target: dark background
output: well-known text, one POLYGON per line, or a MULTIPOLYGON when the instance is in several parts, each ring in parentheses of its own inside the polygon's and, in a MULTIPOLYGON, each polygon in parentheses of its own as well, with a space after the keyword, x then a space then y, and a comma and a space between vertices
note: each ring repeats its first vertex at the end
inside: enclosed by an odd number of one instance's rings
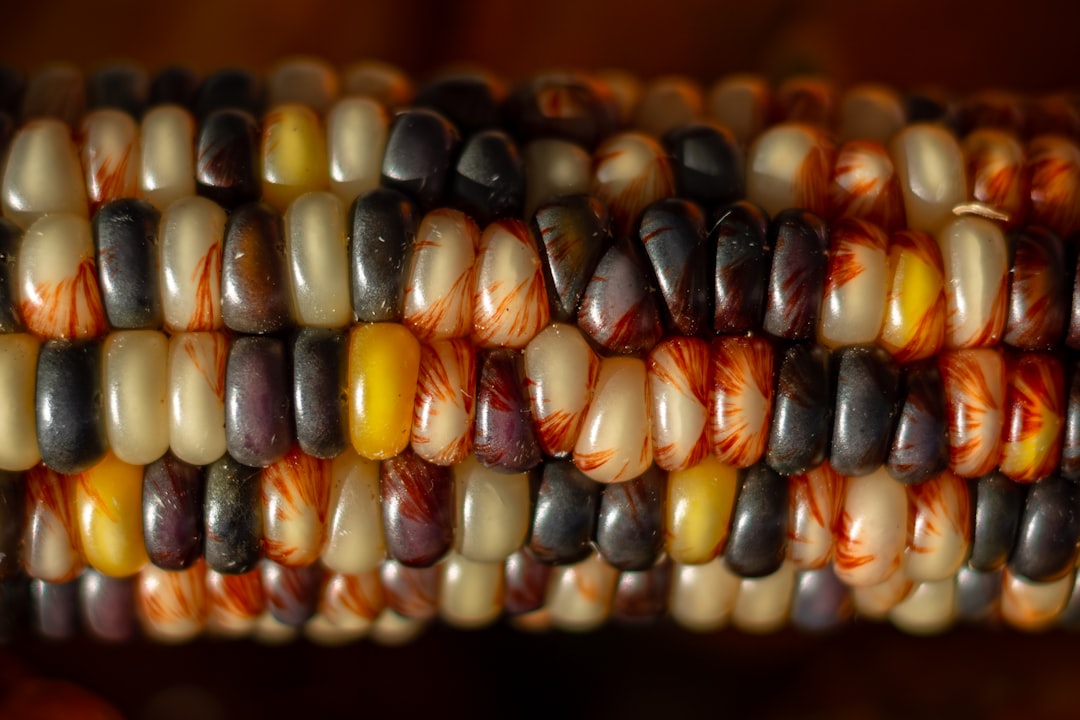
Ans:
MULTIPOLYGON (((104 646, 88 641, 59 645, 21 643, 0 654, 0 685, 13 683, 9 665, 17 659, 25 671, 69 681, 104 698, 132 718, 219 720, 237 717, 270 718, 459 718, 721 718, 958 719, 1027 720, 1080 717, 1077 650, 1080 635, 1061 632, 1033 636, 1006 630, 959 628, 939 637, 917 639, 886 626, 863 623, 824 637, 786 632, 757 637, 729 631, 697 636, 667 625, 651 628, 609 628, 589 634, 523 634, 503 625, 472 633, 436 626, 409 646, 388 649, 365 641, 339 648, 323 648, 304 641, 272 648, 245 642, 201 641, 176 648, 139 642, 122 646, 104 646)), ((51 698, 63 698, 65 711, 43 718, 114 717, 72 714, 72 706, 88 707, 83 698, 53 690, 51 698)))
MULTIPOLYGON (((1003 630, 962 628, 930 640, 906 636, 886 626, 856 624, 831 636, 817 637, 788 633, 756 638, 728 631, 698 637, 665 625, 652 629, 612 628, 586 635, 519 633, 503 625, 470 634, 437 626, 405 648, 382 648, 367 642, 329 650, 302 641, 283 647, 204 641, 177 648, 139 642, 115 648, 86 641, 52 646, 23 640, 0 651, 0 717, 25 718, 30 706, 47 718, 110 717, 108 704, 132 718, 472 716, 477 717, 565 717, 1080 718, 1080 636, 1060 631, 1034 636, 1003 630)), ((477 61, 510 80, 542 67, 623 68, 647 77, 676 71, 706 83, 729 71, 759 71, 776 80, 794 72, 817 71, 840 81, 878 80, 903 88, 931 84, 966 92, 995 86, 1029 93, 1080 87, 1080 3, 911 0, 875 3, 855 0, 723 2, 706 0, 670 0, 650 4, 627 2, 472 0, 443 4, 418 0, 346 3, 285 0, 179 3, 14 0, 0 6, 0 61, 28 71, 50 60, 68 60, 90 70, 106 60, 135 59, 152 70, 177 61, 204 72, 229 64, 264 70, 284 55, 313 52, 339 65, 365 57, 393 61, 420 78, 447 62, 477 61)))
POLYGON ((932 83, 963 91, 990 87, 1042 91, 1077 86, 1080 5, 1068 0, 817 0, 666 0, 647 2, 628 0, 459 1, 401 0, 338 2, 323 0, 193 0, 189 2, 152 2, 148 0, 14 0, 2 4, 0 60, 30 70, 46 61, 69 60, 90 69, 104 60, 133 57, 152 69, 180 61, 204 72, 235 63, 263 71, 284 55, 313 52, 339 65, 365 57, 390 61, 420 75, 448 62, 476 61, 511 79, 542 67, 621 68, 648 75, 679 72, 708 83, 728 71, 763 71, 775 79, 796 71, 819 71, 845 83, 867 79, 907 86, 932 83))

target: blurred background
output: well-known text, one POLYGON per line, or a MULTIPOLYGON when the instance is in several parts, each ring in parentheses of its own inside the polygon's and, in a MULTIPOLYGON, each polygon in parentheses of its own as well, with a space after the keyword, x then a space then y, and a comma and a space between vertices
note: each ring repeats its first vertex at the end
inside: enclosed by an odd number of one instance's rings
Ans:
POLYGON ((86 641, 56 645, 20 642, 0 654, 0 717, 22 720, 133 718, 219 720, 230 718, 432 718, 724 718, 882 720, 895 718, 1025 720, 1077 718, 1080 705, 1077 688, 1077 634, 1060 632, 1029 636, 1012 631, 960 627, 938 637, 921 638, 904 635, 888 626, 863 623, 823 637, 786 632, 763 636, 745 635, 730 631, 698 636, 667 626, 641 628, 611 627, 589 634, 523 634, 503 625, 471 633, 435 626, 409 646, 388 649, 366 641, 330 649, 301 641, 272 648, 245 642, 200 641, 177 647, 137 643, 110 647, 86 641))
MULTIPOLYGON (((760 638, 729 632, 697 637, 670 627, 609 629, 586 635, 527 635, 502 626, 467 634, 437 626, 403 649, 362 643, 328 650, 303 641, 282 647, 203 641, 175 649, 142 642, 115 648, 84 641, 57 646, 22 640, 0 651, 0 718, 184 718, 370 716, 574 717, 1055 718, 1080 717, 1080 637, 1061 631, 1032 636, 1011 631, 961 628, 938 638, 913 638, 883 626, 857 624, 822 638, 787 632, 760 638)), ((707 83, 730 71, 757 71, 777 80, 794 73, 821 72, 843 83, 873 79, 905 88, 930 84, 962 92, 993 87, 1030 93, 1080 87, 1080 3, 916 0, 880 3, 852 0, 726 2, 715 0, 668 0, 656 3, 567 0, 521 3, 496 0, 355 2, 252 0, 171 3, 62 1, 4 3, 0 62, 28 71, 54 59, 74 62, 89 70, 110 59, 134 59, 152 71, 175 62, 206 72, 229 64, 264 70, 285 55, 316 54, 340 65, 366 57, 387 60, 422 78, 445 63, 478 62, 510 80, 545 67, 620 68, 648 77, 677 72, 707 83)))
POLYGON ((616 1, 548 0, 542 2, 395 0, 231 0, 151 3, 144 0, 42 0, 4 3, 0 60, 28 70, 48 61, 67 60, 91 69, 105 60, 136 59, 152 70, 177 61, 204 72, 234 64, 262 71, 286 54, 313 53, 339 64, 369 57, 396 63, 418 76, 451 62, 477 61, 509 79, 552 65, 593 70, 616 67, 647 76, 678 72, 706 82, 737 69, 764 72, 776 79, 795 72, 818 71, 841 81, 873 80, 902 86, 937 84, 962 92, 989 87, 1032 91, 1059 90, 1079 84, 1076 34, 1080 5, 1064 0, 906 0, 899 2, 884 0, 757 0, 750 2, 715 0, 616 1))

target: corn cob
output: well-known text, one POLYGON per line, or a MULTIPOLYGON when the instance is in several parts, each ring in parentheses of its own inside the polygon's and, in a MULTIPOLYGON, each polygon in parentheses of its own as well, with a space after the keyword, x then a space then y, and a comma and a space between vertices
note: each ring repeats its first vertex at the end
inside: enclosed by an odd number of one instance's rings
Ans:
POLYGON ((434 617, 467 628, 508 616, 524 628, 592 629, 609 618, 638 623, 668 616, 689 629, 828 629, 854 616, 888 620, 911 632, 937 632, 960 620, 1005 622, 1025 629, 1078 620, 1074 565, 1080 530, 1080 386, 1072 353, 1080 347, 1080 308, 1070 239, 1080 227, 1080 155, 1076 104, 1062 97, 1033 101, 984 94, 950 105, 860 85, 840 95, 826 82, 798 78, 772 90, 755 76, 726 77, 707 96, 688 80, 664 79, 644 88, 625 75, 546 74, 507 89, 487 74, 445 74, 416 90, 397 70, 368 62, 338 74, 320 62, 285 62, 265 79, 227 70, 204 79, 170 68, 150 82, 138 68, 110 67, 84 82, 64 65, 30 78, 2 173, 0 242, 0 568, 5 630, 30 625, 44 637, 70 637, 80 624, 99 639, 124 640, 136 630, 171 643, 207 632, 277 641, 301 632, 328 644, 365 636, 403 642, 434 617))

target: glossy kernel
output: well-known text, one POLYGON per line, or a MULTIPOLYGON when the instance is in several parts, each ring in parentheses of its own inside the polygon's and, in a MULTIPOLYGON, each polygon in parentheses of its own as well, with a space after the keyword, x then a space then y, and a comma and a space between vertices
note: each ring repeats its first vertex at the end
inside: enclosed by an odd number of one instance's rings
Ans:
POLYGON ((393 458, 409 444, 414 399, 416 392, 420 361, 420 344, 404 326, 390 323, 358 324, 351 331, 349 341, 349 397, 350 433, 353 445, 359 455, 371 459, 393 458))
POLYGON ((90 469, 79 474, 75 492, 75 503, 83 553, 91 566, 104 574, 115 577, 125 577, 138 572, 148 561, 143 540, 142 513, 142 467, 122 462, 109 453, 104 460, 90 469))
POLYGON ((710 456, 694 467, 670 473, 668 478, 667 499, 667 552, 675 562, 687 564, 699 564, 708 562, 722 550, 728 534, 730 517, 733 510, 738 482, 737 469, 710 456))
POLYGON ((261 146, 262 199, 280 212, 284 211, 293 200, 306 192, 325 190, 329 184, 326 140, 321 121, 311 109, 297 104, 283 104, 273 109, 263 118, 261 146))

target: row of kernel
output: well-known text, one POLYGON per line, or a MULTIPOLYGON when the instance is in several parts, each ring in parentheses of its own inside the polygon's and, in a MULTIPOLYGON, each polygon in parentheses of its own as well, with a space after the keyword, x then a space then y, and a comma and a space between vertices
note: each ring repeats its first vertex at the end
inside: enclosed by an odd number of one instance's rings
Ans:
POLYGON ((409 446, 425 460, 448 467, 475 451, 484 464, 513 472, 529 471, 545 455, 572 458, 581 470, 601 482, 622 482, 641 475, 654 460, 665 470, 689 469, 708 454, 741 468, 764 459, 776 472, 804 472, 828 458, 846 475, 862 475, 886 462, 892 476, 909 483, 923 482, 948 466, 963 477, 978 477, 998 467, 1015 480, 1030 482, 1051 475, 1060 465, 1066 476, 1075 477, 1077 448, 1077 372, 1065 396, 1065 370, 1055 355, 1032 353, 1011 357, 989 348, 943 353, 935 363, 898 367, 882 350, 861 346, 842 349, 832 359, 820 346, 794 345, 779 352, 765 338, 729 336, 709 344, 697 338, 674 337, 661 341, 644 360, 624 357, 597 358, 578 329, 557 323, 546 327, 522 351, 499 349, 480 352, 461 339, 419 343, 405 327, 392 323, 365 323, 348 332, 305 328, 291 342, 275 337, 228 337, 218 332, 165 334, 152 331, 120 331, 101 341, 40 341, 26 334, 0 335, 0 374, 9 390, 1 418, 0 469, 25 470, 43 459, 52 469, 71 473, 90 468, 110 449, 124 462, 148 465, 170 449, 185 462, 208 465, 227 450, 247 465, 265 466, 282 458, 294 441, 318 457, 334 457, 350 445, 365 458, 390 458, 409 446))
POLYGON ((101 641, 130 641, 138 628, 152 640, 172 643, 190 641, 202 633, 225 638, 252 637, 263 642, 284 642, 303 634, 316 641, 333 645, 365 638, 394 644, 408 640, 435 618, 461 628, 483 627, 504 616, 525 629, 593 630, 609 621, 640 625, 670 618, 686 629, 706 633, 731 625, 746 632, 771 633, 788 625, 815 633, 835 628, 852 619, 887 620, 909 633, 939 633, 957 623, 1005 623, 1024 630, 1042 630, 1056 623, 1075 628, 1080 611, 1073 572, 1054 583, 1032 583, 1005 573, 980 573, 962 568, 955 576, 933 582, 896 581, 876 587, 847 589, 829 567, 799 571, 787 564, 765 578, 740 579, 720 561, 689 567, 668 562, 642 572, 618 572, 594 556, 562 568, 541 567, 525 553, 518 553, 504 563, 476 563, 454 555, 432 568, 417 570, 389 562, 360 575, 333 573, 316 568, 291 569, 266 561, 246 575, 222 575, 199 565, 176 573, 150 568, 131 579, 113 579, 90 570, 67 584, 30 581, 28 601, 19 597, 26 589, 4 587, 5 622, 10 627, 24 612, 36 634, 54 640, 70 639, 81 629, 101 641))
POLYGON ((400 317, 403 289, 407 322, 422 335, 453 336, 471 311, 474 336, 485 345, 522 345, 553 312, 558 319, 577 319, 607 349, 635 348, 644 338, 606 325, 618 310, 602 304, 619 300, 637 313, 637 333, 656 334, 660 308, 651 308, 653 293, 614 299, 598 281, 583 287, 594 268, 637 276, 660 291, 667 328, 691 336, 708 330, 708 315, 715 306, 714 330, 729 333, 763 329, 776 336, 796 340, 814 336, 832 347, 876 341, 904 362, 932 356, 941 350, 1007 343, 1024 350, 1051 350, 1080 336, 1070 302, 1066 248, 1057 235, 1038 228, 1024 228, 1007 235, 985 218, 960 217, 943 226, 936 244, 928 234, 906 229, 890 238, 868 221, 844 218, 829 228, 808 212, 783 211, 767 225, 767 216, 743 202, 721 209, 719 219, 706 236, 703 212, 691 201, 664 198, 644 207, 634 236, 611 245, 607 212, 585 199, 562 198, 537 209, 531 230, 515 220, 496 221, 481 236, 472 220, 458 211, 438 209, 419 219, 418 208, 393 190, 376 190, 357 197, 347 224, 339 201, 327 193, 306 193, 291 204, 283 220, 263 205, 243 205, 230 216, 209 201, 192 197, 172 204, 163 217, 141 201, 119 200, 104 206, 91 225, 73 215, 51 212, 21 234, 9 224, 0 224, 0 246, 11 259, 0 276, 0 332, 26 328, 44 338, 98 337, 107 327, 128 329, 168 327, 173 332, 228 328, 245 332, 274 332, 293 324, 339 327, 353 319, 380 320, 400 317), (443 276, 456 297, 437 318, 429 313, 440 288, 417 285, 443 276), (524 324, 516 333, 496 326, 514 324, 491 314, 510 301, 524 324), (511 279, 527 283, 515 293, 493 290, 511 279), (461 267, 458 275, 443 265, 453 258, 461 267), (449 228, 453 239, 431 242, 449 228), (270 253, 249 253, 252 247, 269 247, 270 253), (249 276, 263 276, 256 287, 249 276))
MULTIPOLYGON (((1026 137, 1047 133, 1061 134, 1075 137, 1080 126, 1080 112, 1075 95, 1061 93, 1035 98, 999 91, 984 91, 957 98, 938 91, 916 90, 904 96, 883 85, 871 83, 853 85, 840 92, 835 84, 824 78, 811 76, 792 77, 773 88, 760 76, 740 74, 722 78, 711 87, 705 99, 705 115, 732 128, 744 143, 750 141, 766 128, 778 121, 801 122, 834 132, 841 141, 872 140, 885 144, 908 123, 934 122, 950 129, 960 138, 980 129, 1000 129, 1026 137)), ((688 106, 701 107, 700 99, 688 106)), ((702 95, 684 90, 683 94, 702 95)))
MULTIPOLYGON (((244 109, 222 108, 201 119, 196 142, 194 119, 180 107, 169 105, 153 109, 143 120, 142 138, 133 120, 121 111, 97 110, 84 118, 79 135, 87 195, 83 198, 65 171, 78 168, 78 162, 65 149, 63 124, 47 119, 34 120, 16 137, 5 177, 5 213, 25 226, 35 213, 61 209, 78 213, 88 197, 91 212, 108 199, 133 196, 138 189, 159 206, 197 191, 230 206, 262 197, 281 209, 304 189, 333 189, 347 201, 378 183, 381 170, 385 180, 404 189, 421 190, 425 207, 439 203, 444 185, 471 212, 477 202, 493 203, 495 199, 482 197, 492 176, 501 178, 500 201, 521 204, 521 187, 513 194, 513 177, 522 175, 522 159, 513 138, 489 123, 477 128, 459 114, 448 110, 449 119, 427 108, 411 109, 395 119, 392 128, 381 104, 367 98, 350 97, 338 102, 328 116, 326 138, 319 117, 302 105, 275 105, 261 124, 244 109), (35 183, 44 172, 59 174, 47 189, 35 183)), ((533 175, 564 193, 582 171, 588 175, 588 152, 597 140, 583 140, 585 149, 572 143, 545 139, 547 130, 540 128, 525 134, 524 141, 536 134, 537 142, 527 144, 522 154, 533 175)), ((537 181, 527 200, 535 208, 538 191, 553 191, 537 181)), ((499 213, 514 215, 514 207, 498 208, 499 213)), ((572 127, 560 134, 577 135, 572 127)))
POLYGON ((1056 581, 1073 568, 1080 531, 1076 481, 1051 476, 1028 487, 994 474, 968 482, 947 471, 919 485, 902 486, 881 469, 860 477, 843 477, 828 465, 785 478, 760 465, 742 471, 710 459, 690 469, 665 474, 654 469, 627 483, 596 484, 565 460, 549 460, 534 475, 493 472, 471 458, 450 468, 433 465, 407 452, 378 464, 347 453, 330 462, 294 450, 263 470, 242 465, 228 456, 202 469, 169 455, 146 467, 125 464, 112 457, 77 475, 61 475, 40 465, 22 476, 6 473, 1 477, 4 502, 2 576, 14 575, 20 567, 31 577, 59 583, 77 575, 86 564, 109 576, 129 576, 150 562, 164 569, 183 569, 204 558, 210 569, 229 574, 248 572, 264 557, 291 568, 320 563, 335 572, 365 572, 388 556, 409 567, 429 567, 452 550, 475 562, 499 562, 526 545, 543 564, 561 565, 580 561, 596 548, 615 569, 630 571, 647 570, 664 556, 682 564, 703 564, 721 555, 730 570, 743 578, 773 574, 786 560, 799 569, 816 569, 833 560, 839 579, 852 586, 876 586, 901 569, 910 581, 937 581, 951 576, 964 564, 979 572, 1009 571, 1035 583, 1056 581))
MULTIPOLYGON (((587 192, 593 184, 611 195, 627 191, 628 175, 666 151, 644 135, 627 134, 604 154, 633 152, 635 157, 599 170, 594 183, 589 152, 565 140, 541 139, 520 148, 510 136, 497 129, 472 134, 462 142, 457 128, 443 116, 429 109, 404 110, 391 123, 377 102, 354 97, 340 102, 328 119, 326 138, 319 118, 301 106, 280 106, 268 115, 261 129, 252 117, 236 110, 219 111, 206 120, 195 139, 193 123, 180 108, 165 106, 145 117, 141 134, 126 114, 104 111, 86 117, 77 149, 62 123, 38 119, 21 128, 15 136, 3 174, 4 215, 24 228, 43 213, 63 211, 86 216, 111 200, 143 196, 161 211, 174 201, 198 193, 231 208, 262 198, 281 211, 306 191, 333 190, 345 203, 382 183, 414 196, 426 210, 447 202, 471 214, 482 226, 499 217, 517 217, 556 196, 587 192)), ((733 200, 742 192, 736 151, 727 132, 707 126, 693 126, 668 138, 667 149, 675 158, 655 171, 653 198, 670 195, 676 178, 688 193, 698 189, 711 203, 733 200), (693 168, 703 162, 719 166, 704 174, 693 168)))
POLYGON ((426 210, 446 200, 474 215, 483 226, 494 217, 514 217, 555 196, 592 191, 611 205, 618 230, 625 230, 648 202, 678 192, 710 209, 739 197, 745 185, 749 198, 774 215, 784 208, 802 207, 827 218, 863 217, 890 231, 905 226, 935 233, 956 209, 981 213, 1010 225, 1042 223, 1064 237, 1080 228, 1076 199, 1080 189, 1080 151, 1069 139, 1048 135, 1035 137, 1026 148, 1005 133, 991 130, 972 134, 961 146, 941 127, 915 124, 895 137, 889 154, 878 143, 861 141, 844 144, 838 151, 821 131, 797 123, 774 126, 749 149, 744 182, 741 153, 728 130, 708 125, 685 125, 665 137, 663 150, 655 141, 635 133, 617 133, 596 152, 592 170, 585 149, 544 139, 528 144, 521 154, 512 138, 497 129, 473 134, 461 146, 457 129, 444 117, 425 109, 404 111, 391 123, 376 103, 350 98, 331 114, 327 139, 317 117, 300 106, 282 106, 267 116, 261 132, 252 117, 225 110, 203 125, 196 147, 193 122, 166 115, 185 111, 171 107, 145 119, 142 143, 133 121, 118 113, 89 116, 81 137, 85 182, 74 149, 62 125, 38 120, 18 133, 4 173, 4 213, 25 228, 39 213, 53 211, 93 211, 109 200, 143 194, 161 210, 175 199, 200 192, 230 207, 262 197, 280 210, 306 190, 333 189, 345 203, 381 182, 416 196, 426 210), (923 197, 926 187, 935 187, 934 197, 923 197))
MULTIPOLYGON (((873 139, 884 141, 908 121, 941 121, 962 136, 978 127, 1002 128, 1028 135, 1050 132, 1076 135, 1080 129, 1080 105, 1074 95, 1059 93, 1036 99, 993 89, 954 99, 939 91, 913 91, 905 97, 880 84, 859 84, 840 92, 827 78, 795 76, 773 88, 760 76, 737 74, 719 79, 706 94, 698 83, 681 76, 660 77, 644 85, 631 74, 611 71, 582 76, 586 86, 610 105, 615 120, 659 135, 674 125, 707 117, 731 127, 744 143, 776 120, 799 121, 834 129, 841 139, 873 139)), ((252 73, 236 69, 216 72, 201 81, 193 72, 181 67, 166 68, 151 80, 139 66, 120 64, 104 65, 86 80, 76 67, 60 64, 43 67, 26 82, 10 68, 0 74, 0 110, 21 115, 24 120, 42 116, 58 116, 74 124, 86 108, 113 107, 137 115, 145 108, 164 103, 176 103, 196 109, 200 117, 223 106, 237 106, 256 115, 261 107, 289 102, 302 103, 322 114, 339 95, 368 94, 393 107, 413 103, 455 108, 475 123, 498 123, 500 105, 513 105, 522 83, 509 93, 498 79, 477 71, 442 73, 416 91, 403 72, 382 62, 360 62, 346 67, 340 76, 332 66, 316 58, 294 58, 275 65, 263 82, 252 73)), ((580 104, 589 97, 580 91, 566 96, 580 104)), ((560 114, 584 112, 581 107, 560 114)))
POLYGON ((371 96, 391 107, 406 105, 415 95, 411 81, 400 69, 378 61, 361 61, 347 68, 340 79, 330 66, 316 59, 297 59, 282 64, 267 76, 265 83, 253 73, 237 69, 226 69, 201 78, 193 71, 183 66, 167 66, 151 78, 141 66, 116 62, 103 66, 86 78, 80 69, 70 64, 56 63, 44 66, 25 78, 11 68, 0 68, 0 112, 20 117, 24 121, 45 117, 55 117, 75 128, 86 112, 101 109, 116 109, 137 117, 161 105, 177 105, 190 110, 201 119, 215 110, 230 107, 258 114, 263 106, 288 102, 304 104, 323 114, 339 95, 371 96))

